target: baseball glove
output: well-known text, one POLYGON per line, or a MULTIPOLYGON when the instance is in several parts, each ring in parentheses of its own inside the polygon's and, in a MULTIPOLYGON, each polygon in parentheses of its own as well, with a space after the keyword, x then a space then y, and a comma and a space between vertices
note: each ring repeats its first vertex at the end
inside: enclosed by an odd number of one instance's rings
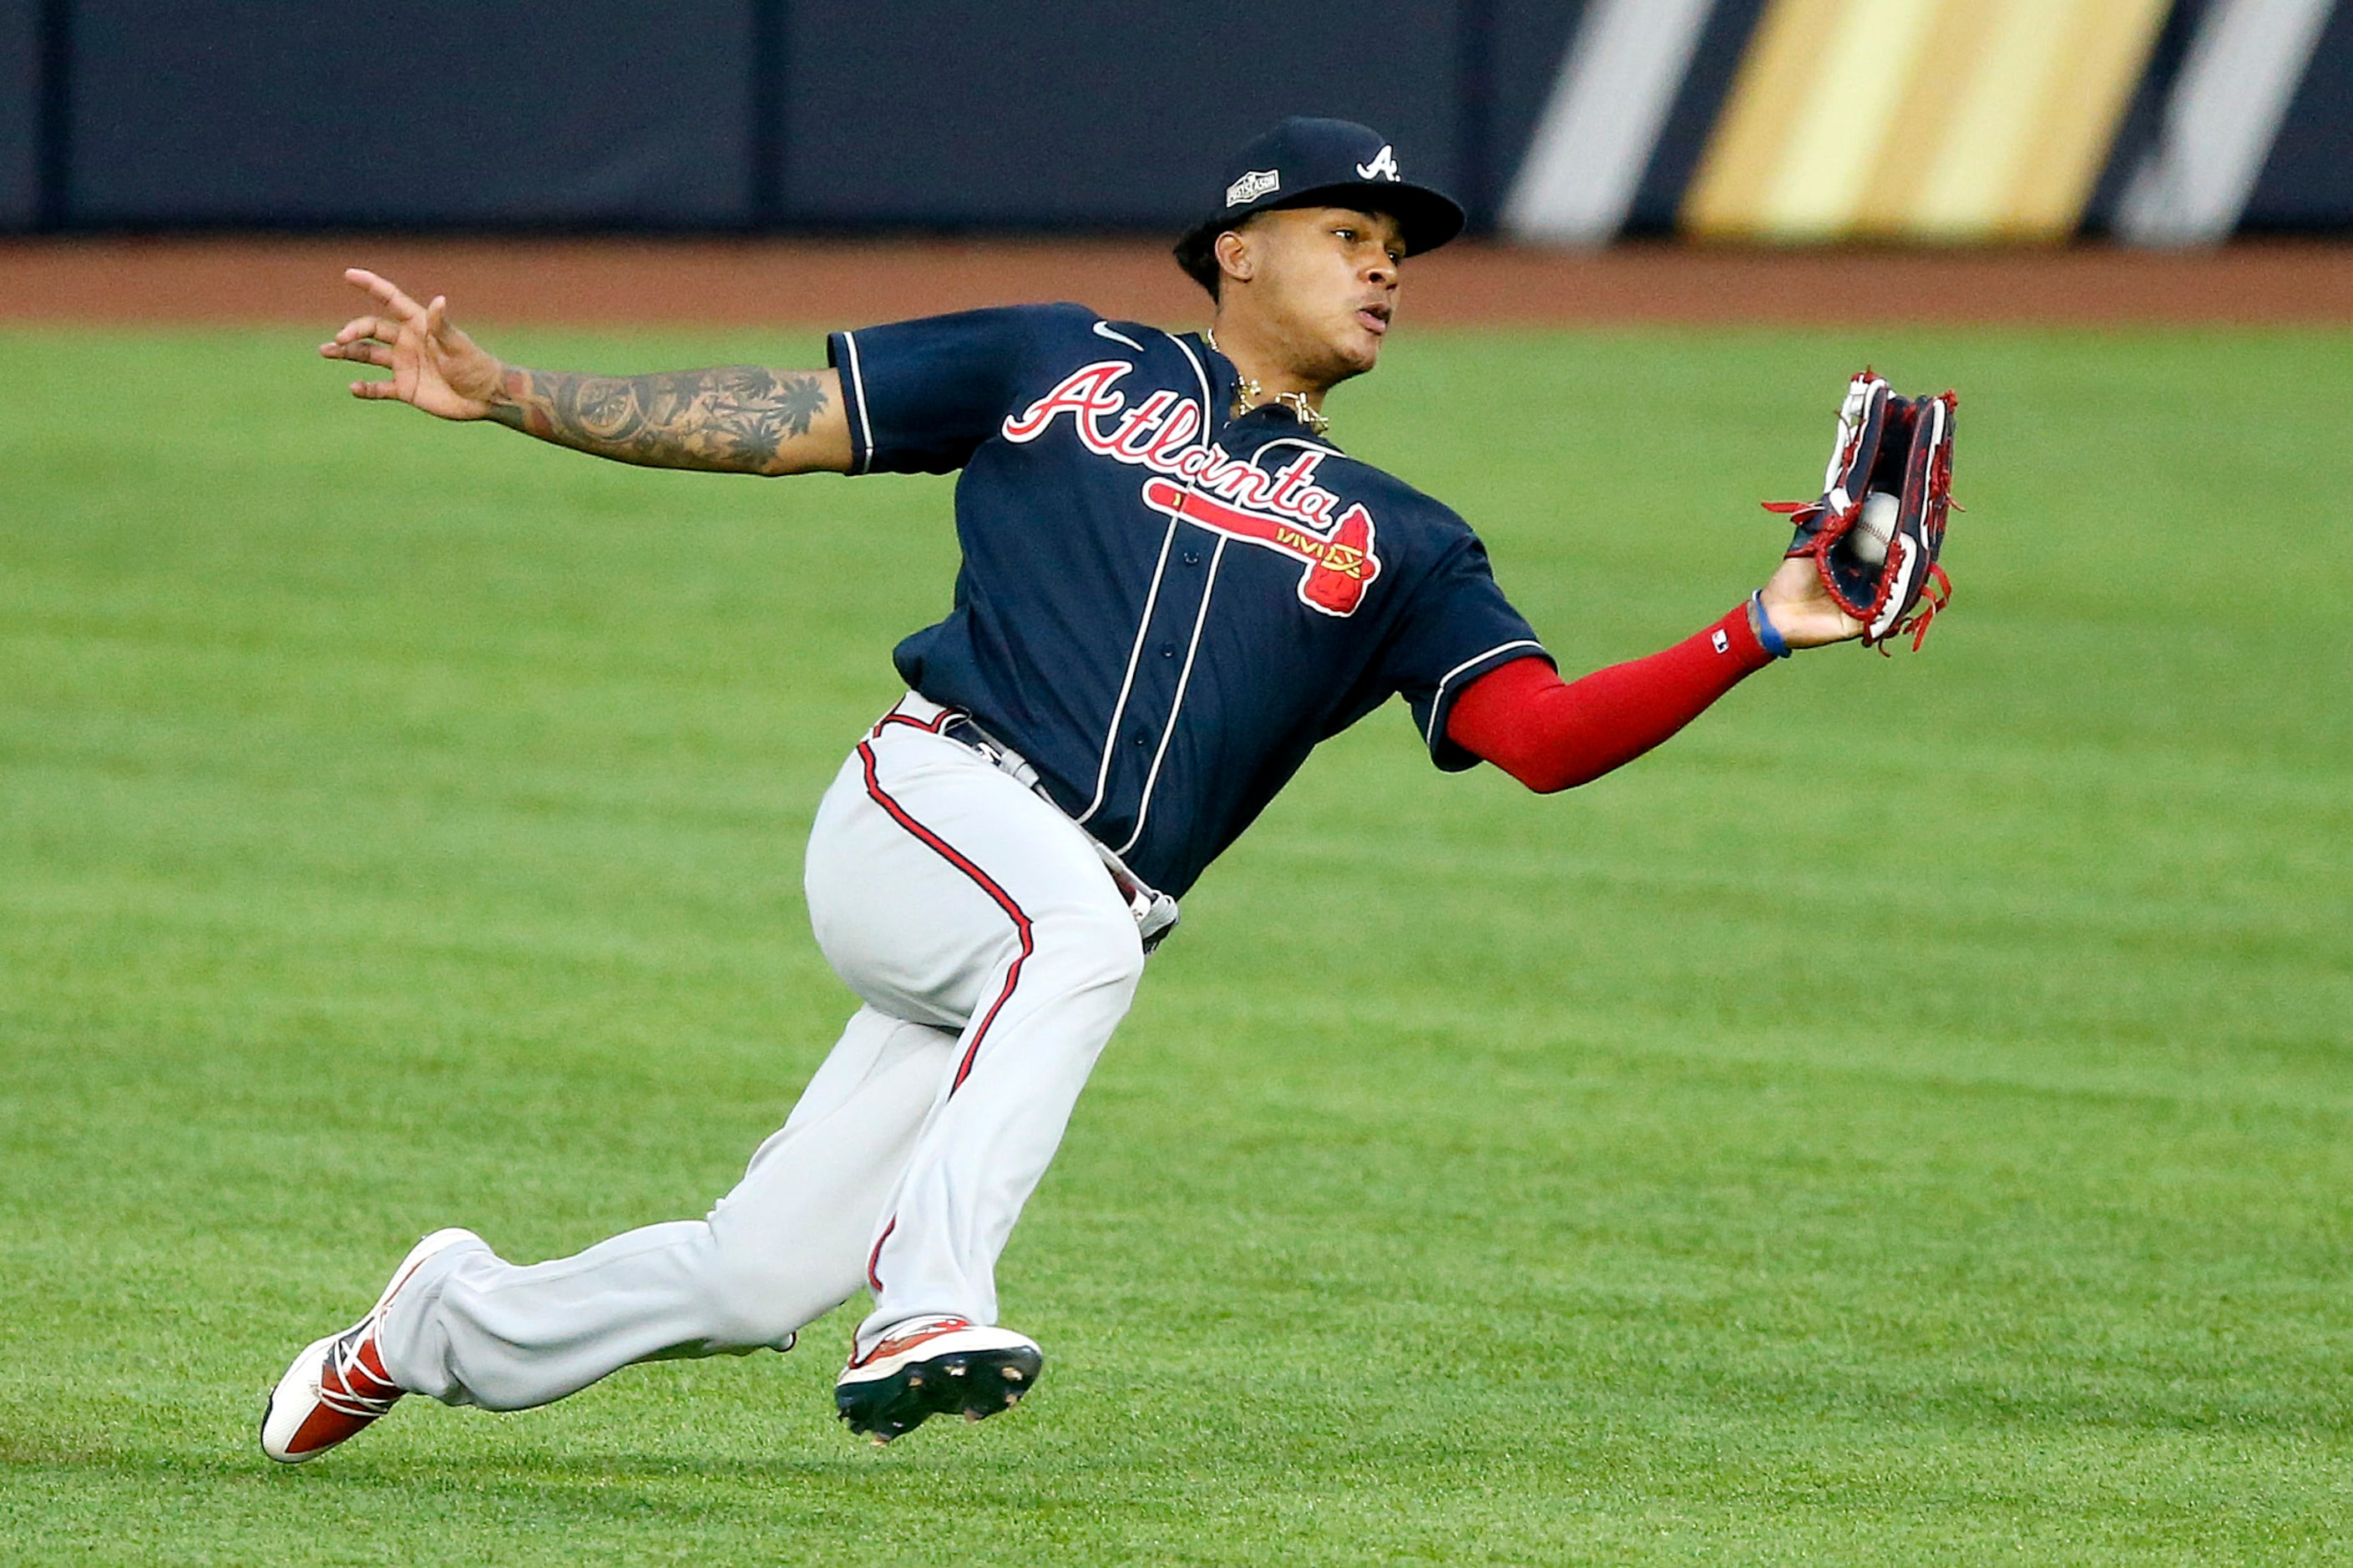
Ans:
POLYGON ((1916 651, 1936 616, 1951 599, 1951 583, 1938 562, 1949 510, 1957 397, 1950 390, 1936 397, 1907 398, 1893 394, 1888 383, 1867 369, 1852 381, 1840 410, 1836 435, 1820 499, 1810 502, 1767 502, 1767 510, 1793 516, 1797 528, 1787 556, 1813 558, 1826 591, 1846 613, 1863 624, 1863 646, 1880 648, 1907 630, 1916 651))

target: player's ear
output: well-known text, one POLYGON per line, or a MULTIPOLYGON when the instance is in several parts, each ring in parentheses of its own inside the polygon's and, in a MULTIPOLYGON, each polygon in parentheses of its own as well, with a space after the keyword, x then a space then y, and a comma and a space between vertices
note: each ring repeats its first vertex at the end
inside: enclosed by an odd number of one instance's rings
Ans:
POLYGON ((1254 276, 1255 261, 1250 242, 1240 229, 1224 231, 1214 240, 1213 250, 1220 270, 1225 278, 1238 281, 1249 282, 1254 276))

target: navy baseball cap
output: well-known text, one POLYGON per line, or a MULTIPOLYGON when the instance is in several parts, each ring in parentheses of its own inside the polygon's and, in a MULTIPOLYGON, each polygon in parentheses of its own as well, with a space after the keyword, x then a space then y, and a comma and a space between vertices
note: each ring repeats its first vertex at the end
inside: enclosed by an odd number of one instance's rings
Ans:
POLYGON ((1409 253, 1435 249, 1461 234, 1465 219, 1461 207, 1441 191, 1405 180, 1392 144, 1368 126, 1341 120, 1294 116, 1284 121, 1244 147, 1229 163, 1208 216, 1178 240, 1175 254, 1186 271, 1215 293, 1215 237, 1261 211, 1314 204, 1388 213, 1397 218, 1409 253))

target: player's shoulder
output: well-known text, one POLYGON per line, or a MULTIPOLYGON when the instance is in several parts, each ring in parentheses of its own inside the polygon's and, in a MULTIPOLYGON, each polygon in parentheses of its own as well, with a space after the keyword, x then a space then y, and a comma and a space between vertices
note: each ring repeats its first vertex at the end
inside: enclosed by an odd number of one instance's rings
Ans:
POLYGON ((1161 357, 1192 359, 1180 335, 1150 324, 1105 315, 1089 305, 1071 300, 1002 308, 1015 319, 1033 343, 1050 353, 1075 353, 1090 356, 1138 357, 1146 362, 1161 357))
POLYGON ((1198 361, 1183 335, 1153 324, 1104 314, 1087 305, 1067 301, 1031 308, 1040 331, 1063 336, 1075 344, 1082 342, 1091 353, 1119 354, 1123 350, 1149 358, 1166 355, 1198 361))
POLYGON ((1075 332, 1084 334, 1090 323, 1100 318, 1091 308, 1076 302, 1061 301, 987 306, 892 321, 884 327, 865 329, 870 333, 887 331, 913 337, 950 336, 960 338, 1039 338, 1075 332))
MULTIPOLYGON (((1066 300, 1007 307, 1039 334, 1067 336, 1076 338, 1100 337, 1092 331, 1097 325, 1109 324, 1099 311, 1084 303, 1066 300)), ((1131 323, 1123 323, 1136 332, 1143 331, 1131 323)))
POLYGON ((1081 302, 1063 300, 1027 305, 1014 308, 1025 312, 1043 329, 1085 331, 1092 323, 1102 319, 1094 309, 1081 302))

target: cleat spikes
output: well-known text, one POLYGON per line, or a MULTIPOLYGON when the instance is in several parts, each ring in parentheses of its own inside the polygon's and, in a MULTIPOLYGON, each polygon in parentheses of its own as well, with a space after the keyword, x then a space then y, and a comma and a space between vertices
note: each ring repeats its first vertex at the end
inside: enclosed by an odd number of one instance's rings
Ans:
POLYGON ((836 1384, 837 1412, 853 1432, 886 1442, 904 1435, 934 1415, 958 1415, 976 1422, 1011 1407, 1036 1382, 1043 1363, 1036 1343, 1015 1331, 952 1320, 929 1320, 886 1336, 875 1350, 851 1363, 836 1384))

